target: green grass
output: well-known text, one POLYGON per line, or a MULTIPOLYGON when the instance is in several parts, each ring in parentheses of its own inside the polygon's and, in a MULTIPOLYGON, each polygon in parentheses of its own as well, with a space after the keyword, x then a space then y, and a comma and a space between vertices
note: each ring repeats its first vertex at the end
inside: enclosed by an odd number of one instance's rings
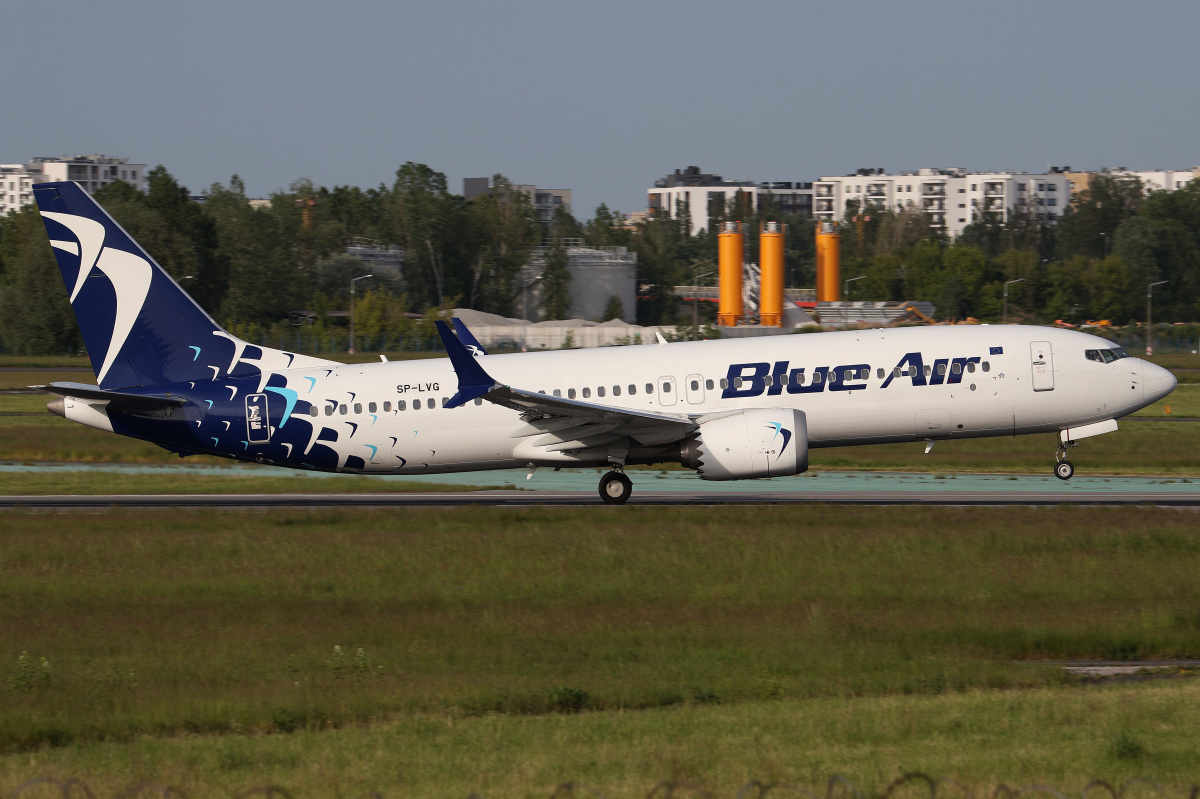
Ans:
POLYGON ((1200 656, 1200 531, 1192 515, 1161 509, 1049 509, 869 508, 809 506, 786 508, 664 508, 327 510, 242 513, 167 511, 3 514, 4 546, 0 551, 0 752, 35 751, 46 746, 185 735, 330 729, 419 717, 526 716, 585 709, 610 711, 835 697, 882 697, 1062 685, 1065 677, 1042 659, 1200 656))
MULTIPOLYGON (((541 716, 491 715, 467 718, 447 712, 419 714, 342 729, 270 735, 143 737, 128 741, 80 745, 0 757, 0 789, 7 791, 34 775, 78 776, 100 796, 114 796, 138 782, 178 786, 190 797, 231 797, 253 786, 278 784, 298 796, 412 796, 457 799, 478 793, 485 797, 549 797, 561 783, 575 782, 613 798, 647 796, 655 785, 666 780, 700 787, 729 798, 752 779, 797 785, 823 796, 830 776, 843 774, 867 796, 878 795, 888 782, 912 770, 953 779, 984 797, 1001 784, 1018 787, 1042 783, 1072 796, 1098 777, 1117 785, 1132 779, 1152 780, 1181 799, 1199 779, 1200 685, 1195 681, 1092 688, 1059 688, 1012 692, 972 692, 878 698, 784 700, 541 716)), ((923 799, 929 791, 919 782, 897 790, 896 797, 923 799)), ((1154 796, 1148 786, 1133 785, 1129 796, 1154 796)), ((848 799, 853 795, 840 787, 833 796, 848 799)))

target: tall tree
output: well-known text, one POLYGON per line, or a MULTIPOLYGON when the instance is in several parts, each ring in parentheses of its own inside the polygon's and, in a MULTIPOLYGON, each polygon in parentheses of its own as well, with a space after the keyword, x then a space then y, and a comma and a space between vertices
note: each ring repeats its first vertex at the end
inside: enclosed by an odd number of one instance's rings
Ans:
POLYGON ((31 206, 0 218, 0 337, 6 350, 13 353, 30 355, 59 354, 82 349, 82 343, 65 286, 53 254, 38 210, 31 206))

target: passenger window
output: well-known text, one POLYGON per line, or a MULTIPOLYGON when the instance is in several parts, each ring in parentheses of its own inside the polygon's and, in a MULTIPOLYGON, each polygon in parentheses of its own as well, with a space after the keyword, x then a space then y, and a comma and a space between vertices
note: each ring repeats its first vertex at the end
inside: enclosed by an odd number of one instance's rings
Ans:
POLYGON ((448 402, 448 398, 446 397, 442 397, 441 400, 442 405, 444 408, 447 402, 448 402))
POLYGON ((320 414, 318 409, 315 405, 311 405, 309 411, 309 415, 312 417, 316 417, 320 414))
POLYGON ((406 400, 398 400, 397 403, 397 411, 406 411, 406 400))
POLYGON ((662 384, 662 389, 663 393, 671 393, 671 383, 664 381, 662 384))
POLYGON ((901 371, 900 367, 896 366, 898 367, 894 367, 893 374, 894 377, 900 377, 902 372, 901 371))
POLYGON ((885 374, 885 370, 881 367, 877 369, 877 379, 883 379, 883 378, 885 374))
POLYGON ((843 381, 849 381, 854 379, 854 370, 845 370, 843 376, 843 381))
POLYGON ((707 390, 713 390, 714 386, 714 381, 711 379, 707 379, 705 382, 707 390))
MULTIPOLYGON (((931 365, 924 365, 924 375, 927 377, 931 375, 931 365)), ((944 374, 944 365, 942 365, 943 371, 940 373, 944 374)))
POLYGON ((557 389, 553 389, 553 395, 556 397, 561 397, 561 390, 557 389))
POLYGON ((567 399, 575 399, 576 395, 576 392, 574 388, 570 388, 567 392, 567 399))
POLYGON ((633 383, 628 386, 628 392, 631 396, 636 394, 636 387, 633 383))
POLYGON ((869 368, 864 368, 859 371, 859 380, 865 380, 869 378, 869 368))
POLYGON ((768 375, 764 377, 764 381, 765 385, 769 387, 773 385, 773 375, 768 375))
POLYGON ((385 413, 391 412, 391 402, 386 400, 383 404, 383 409, 385 413))
POLYGON ((814 384, 818 384, 823 381, 823 377, 822 373, 818 371, 813 374, 811 382, 814 384))
POLYGON ((368 406, 368 413, 376 413, 378 408, 376 402, 371 402, 368 406))
POLYGON ((354 403, 354 414, 358 415, 362 414, 362 403, 354 403))
POLYGON ((582 394, 583 398, 590 398, 591 394, 591 391, 589 387, 582 388, 582 394))
POLYGON ((967 366, 967 371, 970 373, 974 373, 976 368, 974 363, 972 362, 968 362, 966 366, 967 366))
POLYGON ((474 403, 477 406, 481 406, 483 401, 482 398, 475 398, 474 403))
POLYGON ((983 362, 982 363, 982 371, 986 373, 990 371, 990 363, 986 361, 985 361, 983 362))
POLYGON ((938 375, 945 375, 947 371, 947 365, 944 363, 937 365, 938 375))
POLYGON ((649 394, 653 394, 654 388, 653 390, 653 385, 652 383, 648 383, 646 384, 645 385, 646 393, 649 394))
POLYGON ((621 396, 621 386, 617 385, 612 386, 613 396, 621 396))
POLYGON ((597 396, 603 398, 606 394, 606 390, 604 386, 599 386, 597 389, 597 396))
POLYGON ((723 377, 720 381, 720 387, 723 389, 727 389, 729 384, 728 383, 728 379, 723 377))
POLYGON ((341 415, 345 415, 348 413, 348 409, 347 405, 343 404, 339 408, 339 412, 341 415))
POLYGON ((798 385, 803 385, 805 380, 805 375, 802 370, 795 373, 795 383, 798 385))
POLYGON ((421 408, 421 402, 418 398, 413 401, 413 409, 416 410, 420 410, 421 408))
POLYGON ((331 416, 334 412, 336 405, 330 405, 325 408, 325 416, 331 416))
POLYGON ((736 390, 742 388, 743 383, 743 379, 740 377, 734 377, 734 386, 736 390))
POLYGON ((699 380, 690 380, 690 389, 695 392, 695 391, 699 391, 699 387, 700 385, 699 380))
POLYGON ((959 363, 954 363, 952 367, 952 372, 957 375, 961 373, 962 369, 962 365, 959 363))

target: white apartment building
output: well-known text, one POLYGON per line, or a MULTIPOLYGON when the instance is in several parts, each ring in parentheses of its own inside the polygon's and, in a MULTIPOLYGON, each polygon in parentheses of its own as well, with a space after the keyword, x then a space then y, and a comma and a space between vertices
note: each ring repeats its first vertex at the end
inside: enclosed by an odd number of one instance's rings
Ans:
POLYGON ((1072 184, 1072 190, 1075 195, 1088 189, 1093 178, 1101 174, 1117 177, 1137 178, 1141 181, 1146 191, 1171 191, 1185 188, 1200 175, 1200 166, 1187 170, 1169 170, 1133 171, 1123 167, 1103 170, 1099 172, 1072 172, 1068 166, 1062 169, 1072 184))
POLYGON ((977 211, 997 212, 1005 221, 1013 210, 1031 210, 1040 217, 1051 221, 1059 217, 1070 203, 1072 182, 1064 172, 1053 171, 1046 174, 1012 172, 969 173, 963 168, 925 169, 888 175, 881 169, 860 169, 854 174, 837 177, 823 177, 813 183, 814 214, 818 219, 843 220, 851 200, 867 215, 872 207, 891 210, 916 209, 929 214, 931 226, 943 230, 952 238, 958 237, 977 211))
POLYGON ((650 214, 664 216, 674 219, 686 214, 690 219, 690 231, 693 236, 707 229, 718 208, 727 208, 730 202, 740 199, 756 212, 767 197, 771 198, 783 214, 810 216, 813 205, 813 183, 782 181, 756 183, 752 181, 726 181, 719 175, 702 173, 698 166, 689 166, 655 182, 654 187, 648 190, 648 206, 650 214))
POLYGON ((147 185, 145 176, 147 164, 130 164, 127 159, 94 154, 88 155, 65 156, 60 158, 38 157, 25 164, 0 164, 0 214, 15 211, 34 202, 32 188, 35 183, 62 181, 77 181, 89 193, 118 180, 129 183, 140 191, 145 191, 147 185))

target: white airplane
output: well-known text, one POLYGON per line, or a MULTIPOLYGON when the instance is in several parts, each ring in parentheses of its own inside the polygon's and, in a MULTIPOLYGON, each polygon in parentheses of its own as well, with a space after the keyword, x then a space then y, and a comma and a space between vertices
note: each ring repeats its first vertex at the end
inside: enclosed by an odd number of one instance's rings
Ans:
POLYGON ((182 456, 200 453, 291 468, 370 474, 427 474, 527 467, 610 467, 598 486, 603 502, 624 503, 633 489, 624 467, 633 464, 680 463, 708 481, 797 475, 807 469, 810 448, 927 441, 926 452, 939 440, 1057 432, 1056 476, 1066 480, 1074 473, 1065 452, 1083 438, 1117 430, 1117 420, 1171 393, 1177 382, 1168 370, 1134 357, 1101 338, 1073 331, 1029 326, 969 326, 883 329, 520 354, 486 354, 461 323, 437 325, 449 359, 346 364, 253 345, 222 330, 75 182, 38 184, 34 191, 96 374, 98 385, 55 383, 39 387, 58 396, 48 410, 81 424, 153 442, 182 456))

